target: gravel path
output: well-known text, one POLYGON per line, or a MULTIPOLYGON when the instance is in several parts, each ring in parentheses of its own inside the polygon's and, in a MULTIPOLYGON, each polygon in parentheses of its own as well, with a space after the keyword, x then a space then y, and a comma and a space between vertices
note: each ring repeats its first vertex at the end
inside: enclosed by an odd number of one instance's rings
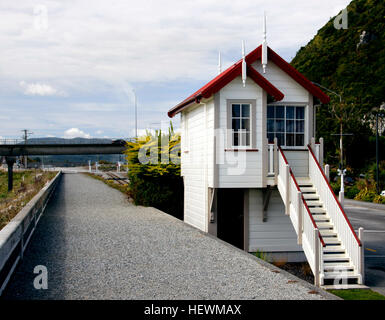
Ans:
POLYGON ((4 299, 324 299, 333 297, 320 291, 312 292, 315 288, 301 280, 265 263, 260 260, 217 239, 207 235, 160 211, 153 208, 137 207, 129 203, 121 193, 92 178, 79 174, 65 174, 37 227, 22 261, 3 295, 4 299), (33 270, 36 265, 45 265, 48 270, 48 290, 36 290, 33 286, 33 270))

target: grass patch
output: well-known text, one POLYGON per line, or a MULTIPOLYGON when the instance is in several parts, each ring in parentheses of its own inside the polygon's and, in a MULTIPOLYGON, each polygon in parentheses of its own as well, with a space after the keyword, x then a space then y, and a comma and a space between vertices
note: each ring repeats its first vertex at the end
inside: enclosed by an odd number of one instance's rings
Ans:
POLYGON ((8 175, 7 171, 0 170, 0 230, 32 199, 45 185, 45 184, 56 176, 57 172, 52 171, 32 170, 14 171, 13 178, 14 176, 13 190, 8 193, 8 175))
POLYGON ((345 300, 385 300, 385 296, 382 295, 376 292, 369 289, 350 289, 346 290, 329 290, 327 291, 345 300))
POLYGON ((128 196, 129 196, 129 185, 123 185, 116 183, 115 182, 111 180, 107 180, 100 176, 95 174, 89 173, 82 173, 84 174, 95 179, 103 182, 109 186, 120 191, 128 196))

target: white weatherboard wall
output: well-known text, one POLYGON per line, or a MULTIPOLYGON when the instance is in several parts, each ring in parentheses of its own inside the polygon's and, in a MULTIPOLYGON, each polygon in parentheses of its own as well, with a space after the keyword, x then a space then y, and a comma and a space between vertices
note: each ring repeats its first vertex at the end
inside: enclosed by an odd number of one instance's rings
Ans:
POLYGON ((256 114, 253 115, 256 128, 256 137, 251 137, 256 139, 256 148, 260 150, 257 152, 240 152, 224 151, 230 146, 227 142, 227 135, 224 133, 224 139, 217 140, 217 158, 219 163, 218 168, 218 183, 220 188, 250 188, 263 187, 262 169, 262 162, 263 156, 262 147, 262 138, 266 138, 262 133, 262 129, 265 121, 262 117, 262 112, 263 102, 262 104, 263 91, 252 79, 248 78, 246 84, 246 88, 243 87, 241 77, 237 77, 220 91, 219 128, 222 132, 232 128, 227 128, 228 123, 227 106, 227 100, 235 100, 240 99, 251 100, 255 100, 256 104, 256 114))
POLYGON ((189 224, 203 231, 207 231, 207 225, 208 219, 207 215, 208 201, 208 187, 212 186, 213 158, 213 136, 214 132, 213 128, 214 120, 214 102, 212 100, 182 112, 181 121, 182 143, 182 150, 181 169, 184 182, 184 221, 189 224))
POLYGON ((297 236, 289 217, 285 213, 285 208, 278 190, 273 190, 270 199, 267 212, 267 222, 262 222, 263 208, 263 194, 261 189, 249 189, 249 252, 263 251, 264 252, 301 252, 302 248, 297 243, 297 236))
POLYGON ((278 67, 273 62, 269 61, 266 69, 266 73, 264 75, 261 64, 257 62, 252 65, 254 68, 266 78, 276 87, 282 92, 284 93, 284 102, 309 102, 309 92, 294 80, 285 72, 278 67))
POLYGON ((289 150, 285 150, 284 153, 289 164, 296 178, 297 177, 308 177, 309 175, 309 158, 308 160, 309 152, 306 150, 297 150, 293 151, 289 150))

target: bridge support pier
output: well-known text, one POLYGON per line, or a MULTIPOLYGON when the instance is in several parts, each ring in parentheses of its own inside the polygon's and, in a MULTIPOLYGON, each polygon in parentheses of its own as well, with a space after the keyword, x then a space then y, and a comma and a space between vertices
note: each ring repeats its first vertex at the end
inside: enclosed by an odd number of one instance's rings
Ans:
POLYGON ((13 166, 16 161, 16 157, 12 156, 5 156, 8 169, 8 192, 12 191, 13 187, 13 166))

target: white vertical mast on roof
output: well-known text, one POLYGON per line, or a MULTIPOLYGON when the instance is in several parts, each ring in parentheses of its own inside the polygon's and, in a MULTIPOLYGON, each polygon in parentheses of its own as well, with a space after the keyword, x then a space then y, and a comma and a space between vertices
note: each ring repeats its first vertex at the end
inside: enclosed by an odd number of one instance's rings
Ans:
POLYGON ((245 44, 243 40, 242 42, 242 78, 243 86, 244 88, 246 84, 246 80, 247 76, 246 69, 247 68, 245 58, 245 44))
POLYGON ((266 29, 266 13, 264 13, 263 28, 263 35, 262 50, 262 54, 261 61, 263 69, 263 73, 266 73, 266 68, 268 61, 268 53, 266 37, 267 32, 266 29))
POLYGON ((218 73, 219 75, 222 71, 221 55, 221 54, 220 50, 218 56, 218 73))

